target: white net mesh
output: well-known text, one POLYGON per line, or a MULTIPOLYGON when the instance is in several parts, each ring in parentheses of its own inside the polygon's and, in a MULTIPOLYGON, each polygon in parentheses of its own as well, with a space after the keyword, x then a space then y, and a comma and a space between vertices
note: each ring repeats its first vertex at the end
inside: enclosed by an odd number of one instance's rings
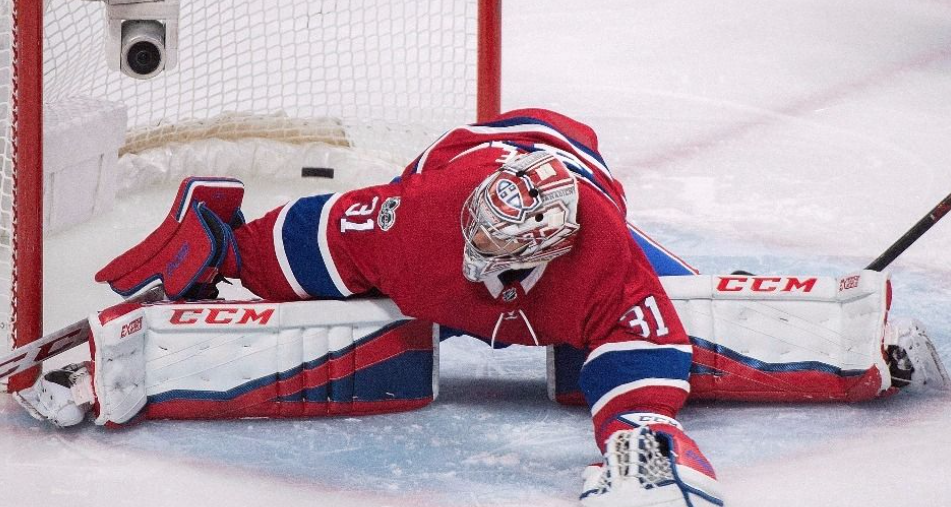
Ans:
POLYGON ((218 130, 240 129, 226 124, 230 113, 242 113, 235 119, 246 126, 247 114, 293 120, 259 123, 256 130, 244 130, 244 135, 269 136, 300 135, 301 120, 331 118, 346 128, 320 121, 312 125, 312 135, 356 144, 385 156, 406 157, 424 147, 428 139, 456 123, 474 120, 475 98, 476 3, 472 0, 395 2, 296 0, 277 3, 260 0, 230 1, 182 0, 178 67, 144 82, 107 69, 103 48, 103 4, 79 0, 52 0, 46 14, 45 93, 47 102, 74 96, 88 96, 122 102, 129 108, 130 140, 140 147, 164 143, 160 136, 193 137, 207 131, 206 119, 217 118, 218 130))
MULTIPOLYGON (((85 0, 45 0, 44 29, 44 103, 62 104, 88 97, 122 103, 128 110, 128 129, 123 155, 159 150, 162 163, 183 165, 172 146, 204 142, 212 137, 232 143, 248 139, 258 142, 304 145, 320 144, 338 150, 358 149, 362 154, 403 165, 448 128, 475 119, 476 98, 477 0, 428 0, 404 2, 309 0, 181 0, 177 67, 149 80, 136 80, 108 68, 105 53, 105 3, 85 0)), ((0 148, 0 326, 8 326, 10 301, 11 175, 15 173, 11 151, 11 14, 13 0, 0 0, 0 128, 3 138, 0 148)), ((243 178, 253 174, 261 164, 240 162, 253 157, 231 156, 226 166, 211 170, 191 158, 181 170, 185 173, 226 173, 243 178)), ((154 156, 146 164, 135 158, 124 166, 130 173, 118 175, 121 188, 135 187, 134 181, 153 181, 154 156)))

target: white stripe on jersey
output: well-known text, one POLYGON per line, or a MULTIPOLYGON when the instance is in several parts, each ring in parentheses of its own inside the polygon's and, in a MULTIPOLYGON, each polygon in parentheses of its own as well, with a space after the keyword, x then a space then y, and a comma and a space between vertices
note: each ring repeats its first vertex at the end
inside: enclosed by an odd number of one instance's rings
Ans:
POLYGON ((332 207, 339 198, 341 194, 333 194, 326 202, 322 209, 318 227, 318 244, 324 264, 331 279, 339 292, 345 297, 352 295, 353 293, 344 283, 340 275, 330 252, 327 237, 327 229, 330 212, 332 207))
POLYGON ((607 179, 613 181, 612 177, 609 170, 595 158, 584 151, 580 146, 569 139, 560 132, 547 126, 535 124, 525 124, 523 125, 515 125, 506 127, 468 126, 460 128, 478 134, 514 133, 533 132, 537 132, 549 135, 563 141, 569 145, 575 147, 576 153, 594 167, 602 172, 607 179))
POLYGON ((591 406, 591 414, 594 416, 611 401, 619 396, 638 389, 648 387, 672 387, 681 389, 689 393, 690 387, 689 381, 664 378, 647 378, 620 385, 612 389, 606 393, 595 403, 591 406))
POLYGON ((281 210, 277 218, 272 232, 275 252, 278 262, 286 280, 297 296, 303 299, 308 299, 310 296, 299 283, 292 271, 289 260, 286 255, 286 251, 283 241, 283 228, 288 211, 297 203, 297 199, 285 205, 281 210))
POLYGON ((439 145, 445 138, 453 133, 459 129, 453 129, 445 133, 429 146, 420 156, 415 168, 415 172, 422 172, 423 167, 426 163, 427 159, 429 155, 435 147, 439 145))

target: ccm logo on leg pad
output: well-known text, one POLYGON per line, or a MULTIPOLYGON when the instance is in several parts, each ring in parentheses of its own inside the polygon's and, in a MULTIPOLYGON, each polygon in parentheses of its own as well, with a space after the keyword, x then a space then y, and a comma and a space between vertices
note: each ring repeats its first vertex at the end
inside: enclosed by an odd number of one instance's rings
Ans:
POLYGON ((267 325, 276 310, 272 308, 222 307, 200 307, 198 308, 181 308, 172 310, 168 323, 175 325, 193 325, 198 324, 221 325, 267 325))

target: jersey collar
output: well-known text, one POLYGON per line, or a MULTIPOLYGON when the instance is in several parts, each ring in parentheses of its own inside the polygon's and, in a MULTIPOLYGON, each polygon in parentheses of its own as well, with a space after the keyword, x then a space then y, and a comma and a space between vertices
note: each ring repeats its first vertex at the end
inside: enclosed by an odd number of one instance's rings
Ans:
MULTIPOLYGON (((520 285, 523 293, 527 294, 535 286, 542 276, 547 266, 547 262, 529 270, 521 280, 514 282, 514 284, 520 285)), ((496 273, 487 277, 483 282, 493 298, 498 298, 507 285, 500 278, 501 273, 496 273)))

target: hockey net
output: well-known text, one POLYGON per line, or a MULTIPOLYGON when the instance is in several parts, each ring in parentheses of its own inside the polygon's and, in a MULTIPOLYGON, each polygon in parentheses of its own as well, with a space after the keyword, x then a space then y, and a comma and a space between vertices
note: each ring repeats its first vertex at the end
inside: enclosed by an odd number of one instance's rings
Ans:
MULTIPOLYGON (((180 0, 178 66, 147 80, 134 79, 108 68, 104 51, 104 1, 79 0, 0 0, 0 126, 3 130, 0 184, 0 335, 0 353, 42 334, 41 291, 42 238, 36 238, 42 219, 40 162, 37 158, 43 130, 33 113, 42 107, 48 131, 52 122, 64 122, 90 108, 121 107, 127 116, 125 139, 119 152, 118 185, 122 190, 157 181, 176 180, 191 172, 226 174, 243 178, 254 177, 274 166, 300 177, 299 153, 317 146, 324 154, 339 150, 360 153, 370 165, 404 164, 449 127, 478 119, 498 110, 498 62, 490 63, 488 44, 497 44, 499 0, 430 0, 407 2, 296 0, 277 2, 248 1, 180 0), (185 164, 178 158, 205 152, 220 160, 190 159, 185 164), (35 56, 40 25, 42 29, 42 57, 35 56), (495 30, 486 37, 486 26, 495 30)), ((9 390, 21 388, 12 381, 9 390)))

